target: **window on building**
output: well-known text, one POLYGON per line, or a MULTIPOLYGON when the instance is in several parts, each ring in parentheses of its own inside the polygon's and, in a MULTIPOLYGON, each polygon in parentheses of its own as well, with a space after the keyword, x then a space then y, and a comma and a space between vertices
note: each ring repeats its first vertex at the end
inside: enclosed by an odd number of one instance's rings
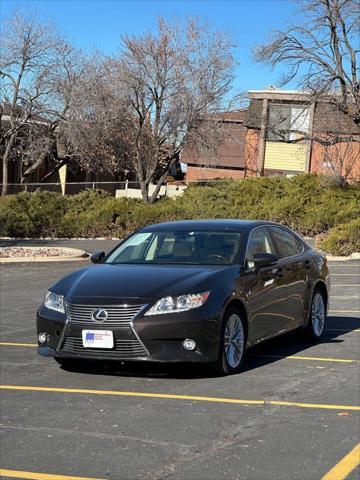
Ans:
POLYGON ((307 106, 283 104, 270 104, 269 111, 267 135, 267 140, 272 141, 292 141, 302 137, 304 133, 309 132, 310 121, 309 120, 309 109, 307 106))

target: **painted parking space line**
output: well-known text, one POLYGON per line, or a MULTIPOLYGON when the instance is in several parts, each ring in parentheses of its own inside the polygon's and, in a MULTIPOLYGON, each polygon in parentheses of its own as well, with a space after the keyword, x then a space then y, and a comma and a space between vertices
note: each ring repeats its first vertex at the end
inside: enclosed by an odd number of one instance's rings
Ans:
POLYGON ((356 267, 360 268, 360 264, 343 264, 329 263, 328 261, 328 264, 331 268, 336 267, 344 268, 345 266, 345 268, 352 267, 356 267))
POLYGON ((360 273, 356 272, 351 272, 353 273, 330 273, 330 277, 337 276, 360 276, 360 273))
POLYGON ((0 468, 0 477, 6 477, 22 479, 47 480, 105 480, 93 477, 71 476, 55 474, 50 474, 35 472, 4 469, 0 468))
POLYGON ((328 313, 349 313, 360 314, 360 310, 334 310, 330 309, 328 313))
POLYGON ((323 476, 321 480, 345 480, 348 476, 353 470, 360 465, 360 442, 342 459, 324 476, 323 476))
MULTIPOLYGON (((263 357, 285 359, 294 360, 298 360, 317 361, 324 362, 347 363, 360 363, 360 360, 356 359, 331 358, 321 357, 302 356, 294 355, 288 356, 284 355, 268 354, 257 354, 251 355, 250 353, 249 357, 263 357)), ((11 347, 29 347, 33 348, 37 347, 37 344, 26 343, 4 342, 0 342, 0 346, 11 347)), ((352 331, 347 329, 326 329, 328 330, 343 331, 347 332, 352 331)), ((360 332, 360 328, 359 330, 353 330, 360 332)))
POLYGON ((353 264, 349 263, 351 264, 332 263, 328 262, 328 265, 331 267, 342 267, 340 268, 349 267, 356 267, 360 268, 360 264, 358 263, 353 264))
POLYGON ((330 297, 330 301, 335 298, 340 299, 359 299, 360 301, 360 296, 358 295, 345 296, 337 295, 331 295, 330 297))
POLYGON ((294 402, 282 400, 267 400, 243 399, 219 397, 198 396, 150 392, 123 391, 109 390, 85 389, 72 388, 50 387, 45 387, 21 385, 0 385, 0 390, 11 391, 24 391, 73 394, 109 396, 126 397, 134 397, 158 399, 181 400, 215 403, 226 404, 235 404, 248 406, 252 405, 261 406, 282 406, 309 409, 315 409, 343 411, 360 411, 360 405, 319 404, 315 403, 294 402))
POLYGON ((360 329, 356 329, 336 328, 326 328, 325 331, 337 331, 351 333, 355 332, 356 333, 360 333, 360 329))
POLYGON ((360 363, 360 360, 356 359, 331 358, 320 357, 302 356, 295 355, 293 356, 274 355, 272 354, 258 354, 253 356, 255 357, 274 358, 292 360, 296 360, 315 361, 324 362, 347 363, 360 363))

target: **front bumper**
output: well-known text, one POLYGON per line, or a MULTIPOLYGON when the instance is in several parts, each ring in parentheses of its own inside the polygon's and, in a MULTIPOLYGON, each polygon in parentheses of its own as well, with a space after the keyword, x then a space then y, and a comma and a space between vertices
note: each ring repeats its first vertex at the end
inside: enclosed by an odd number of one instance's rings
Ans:
POLYGON ((220 330, 219 323, 219 316, 204 306, 187 312, 150 316, 141 316, 134 318, 129 326, 113 327, 94 324, 75 325, 71 323, 70 318, 63 314, 49 310, 42 305, 37 314, 37 333, 43 332, 47 334, 47 342, 38 346, 39 355, 67 358, 128 361, 165 362, 198 362, 205 363, 215 361, 218 356, 220 330), (114 349, 83 348, 82 343, 82 329, 91 329, 112 330, 114 338, 114 349), (185 350, 182 344, 187 337, 196 340, 196 349, 192 351, 185 350))

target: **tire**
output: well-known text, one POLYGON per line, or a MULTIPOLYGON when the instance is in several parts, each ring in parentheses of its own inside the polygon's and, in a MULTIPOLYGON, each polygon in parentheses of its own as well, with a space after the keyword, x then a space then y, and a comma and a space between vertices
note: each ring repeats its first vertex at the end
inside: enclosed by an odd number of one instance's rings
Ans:
POLYGON ((308 322, 304 332, 307 339, 311 341, 319 341, 323 335, 325 326, 326 318, 326 302, 323 293, 319 289, 315 289, 312 299, 309 314, 308 322))
POLYGON ((226 312, 223 321, 219 349, 219 357, 213 368, 216 374, 224 376, 226 375, 238 373, 241 369, 243 362, 245 353, 246 341, 246 331, 245 322, 242 313, 235 307, 230 307, 226 312))

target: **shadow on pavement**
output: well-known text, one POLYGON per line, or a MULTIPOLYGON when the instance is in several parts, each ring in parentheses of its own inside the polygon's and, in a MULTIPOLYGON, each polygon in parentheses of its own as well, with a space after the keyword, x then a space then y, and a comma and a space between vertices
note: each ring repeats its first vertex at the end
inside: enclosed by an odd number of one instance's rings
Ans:
MULTIPOLYGON (((74 371, 85 374, 109 375, 118 376, 152 378, 190 379, 195 378, 211 378, 217 376, 211 372, 211 366, 206 364, 163 364, 159 363, 100 361, 89 360, 76 362, 70 368, 66 367, 66 370, 74 371)), ((301 337, 301 331, 295 331, 265 342, 248 350, 242 371, 250 371, 279 361, 284 357, 300 354, 306 357, 306 350, 315 345, 301 337)), ((340 317, 328 316, 325 334, 319 345, 325 345, 333 343, 343 343, 344 339, 339 337, 360 327, 360 319, 355 317, 340 317)))

